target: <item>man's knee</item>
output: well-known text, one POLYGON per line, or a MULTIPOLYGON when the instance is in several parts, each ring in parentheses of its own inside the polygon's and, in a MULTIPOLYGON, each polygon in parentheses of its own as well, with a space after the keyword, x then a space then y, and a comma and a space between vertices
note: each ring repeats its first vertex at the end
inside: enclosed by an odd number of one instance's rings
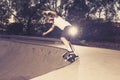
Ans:
POLYGON ((69 44, 69 41, 64 37, 59 38, 64 42, 68 42, 69 44))
POLYGON ((67 39, 65 37, 61 37, 59 38, 63 41, 67 39))

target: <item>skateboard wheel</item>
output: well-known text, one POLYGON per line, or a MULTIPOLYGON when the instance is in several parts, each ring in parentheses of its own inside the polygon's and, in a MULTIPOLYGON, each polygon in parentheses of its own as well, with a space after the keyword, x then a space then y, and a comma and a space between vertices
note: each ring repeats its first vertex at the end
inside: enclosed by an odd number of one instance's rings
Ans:
POLYGON ((65 53, 63 56, 64 59, 68 59, 70 55, 69 53, 65 53))
POLYGON ((75 58, 72 57, 67 60, 71 63, 73 63, 75 60, 75 58))

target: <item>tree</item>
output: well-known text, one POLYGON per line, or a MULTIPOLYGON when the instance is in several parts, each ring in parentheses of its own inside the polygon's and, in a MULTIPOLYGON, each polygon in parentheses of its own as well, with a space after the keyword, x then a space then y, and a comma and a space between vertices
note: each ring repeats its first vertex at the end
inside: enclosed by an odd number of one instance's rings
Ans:
POLYGON ((118 14, 119 16, 118 12, 120 9, 120 1, 118 0, 1 0, 0 5, 0 24, 3 25, 8 25, 10 16, 13 16, 15 23, 19 23, 23 25, 26 30, 26 31, 29 35, 32 31, 32 30, 36 30, 40 29, 35 27, 39 27, 41 26, 37 26, 41 24, 40 20, 42 19, 42 14, 41 14, 43 10, 45 10, 49 9, 57 11, 58 14, 62 17, 72 22, 81 22, 78 20, 85 19, 92 19, 96 18, 100 19, 104 16, 106 21, 118 20, 119 19, 118 14))
POLYGON ((9 19, 11 14, 9 12, 7 9, 6 5, 8 4, 7 1, 3 0, 1 0, 0 3, 0 26, 4 26, 3 27, 9 23, 9 20, 7 19, 9 19))
POLYGON ((95 15, 97 12, 99 16, 97 17, 100 18, 104 16, 106 21, 111 21, 115 18, 119 16, 118 15, 117 13, 119 9, 119 7, 117 6, 120 6, 116 4, 119 4, 119 0, 86 0, 87 3, 85 4, 88 6, 89 10, 87 14, 87 17, 93 17, 90 15, 95 15), (104 15, 101 14, 105 13, 104 14, 104 15))

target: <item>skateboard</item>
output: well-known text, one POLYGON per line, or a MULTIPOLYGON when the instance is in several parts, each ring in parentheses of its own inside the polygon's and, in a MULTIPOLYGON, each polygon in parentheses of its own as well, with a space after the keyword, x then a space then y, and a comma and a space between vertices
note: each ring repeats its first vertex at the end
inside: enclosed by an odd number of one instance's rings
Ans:
POLYGON ((72 63, 77 60, 78 57, 80 57, 75 54, 73 53, 75 52, 66 52, 63 56, 64 59, 69 62, 72 63))

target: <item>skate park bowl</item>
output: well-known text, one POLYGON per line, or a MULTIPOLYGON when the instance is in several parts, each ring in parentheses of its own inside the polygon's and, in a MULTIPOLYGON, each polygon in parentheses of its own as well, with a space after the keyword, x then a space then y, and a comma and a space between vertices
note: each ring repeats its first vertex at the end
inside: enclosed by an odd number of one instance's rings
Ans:
POLYGON ((62 57, 62 53, 63 54, 67 51, 64 49, 59 48, 43 45, 41 45, 31 44, 8 40, 4 40, 0 39, 0 80, 28 80, 35 77, 42 75, 47 73, 58 69, 68 65, 70 63, 66 63, 62 57))

